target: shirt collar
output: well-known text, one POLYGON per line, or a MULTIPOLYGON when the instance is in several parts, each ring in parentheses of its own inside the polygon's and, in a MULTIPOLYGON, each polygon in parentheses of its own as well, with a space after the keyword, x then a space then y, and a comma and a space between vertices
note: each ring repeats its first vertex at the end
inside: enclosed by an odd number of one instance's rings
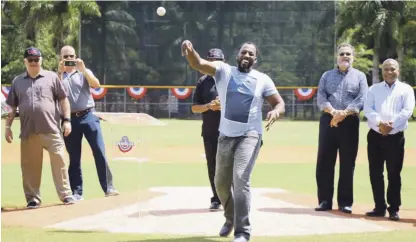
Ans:
POLYGON ((63 74, 64 78, 69 75, 73 75, 79 72, 80 71, 76 70, 70 74, 69 73, 64 71, 63 74))
MULTIPOLYGON (((35 79, 40 76, 43 77, 45 76, 45 72, 42 67, 38 75, 38 76, 35 77, 35 79)), ((26 73, 25 78, 31 78, 26 70, 26 73)))
POLYGON ((394 83, 393 83, 390 87, 386 81, 383 81, 383 83, 384 87, 389 89, 393 89, 399 81, 399 79, 396 79, 394 83))
POLYGON ((349 68, 348 66, 348 70, 347 68, 346 72, 342 72, 339 68, 339 66, 336 67, 338 68, 336 68, 339 73, 343 74, 347 74, 352 68, 351 64, 349 68))

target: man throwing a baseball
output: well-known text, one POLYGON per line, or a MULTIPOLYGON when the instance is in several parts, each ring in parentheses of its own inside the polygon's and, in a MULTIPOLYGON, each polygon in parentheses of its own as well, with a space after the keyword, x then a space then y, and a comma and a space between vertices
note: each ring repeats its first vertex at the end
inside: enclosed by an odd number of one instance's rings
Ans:
POLYGON ((251 202, 250 181, 251 173, 261 145, 262 135, 262 108, 265 98, 273 109, 267 115, 268 124, 266 126, 267 130, 274 123, 285 110, 285 104, 269 76, 252 68, 257 61, 258 51, 256 46, 250 42, 246 42, 240 47, 237 57, 237 66, 232 66, 220 61, 210 62, 201 58, 194 49, 190 41, 186 40, 182 44, 182 55, 185 56, 191 67, 201 73, 214 77, 222 108, 220 125, 219 129, 220 133, 218 141, 217 160, 215 176, 215 184, 217 192, 224 209, 224 214, 226 221, 220 232, 220 236, 225 237, 229 235, 234 227, 234 242, 246 242, 250 240, 251 228, 249 217, 251 202))

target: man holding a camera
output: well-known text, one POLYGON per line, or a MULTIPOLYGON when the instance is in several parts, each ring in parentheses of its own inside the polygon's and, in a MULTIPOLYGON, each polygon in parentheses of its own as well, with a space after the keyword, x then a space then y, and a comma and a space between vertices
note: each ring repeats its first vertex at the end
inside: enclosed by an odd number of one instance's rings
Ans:
POLYGON ((64 46, 61 50, 61 59, 58 69, 58 75, 62 81, 67 92, 71 108, 71 116, 72 132, 69 136, 65 137, 65 144, 70 158, 69 173, 71 188, 75 199, 82 200, 83 196, 81 164, 81 157, 82 137, 85 136, 92 150, 99 179, 100 184, 106 196, 110 196, 119 195, 113 184, 112 174, 109 168, 105 153, 105 146, 100 124, 99 118, 93 114, 95 104, 89 88, 96 88, 100 86, 100 82, 89 69, 86 68, 84 63, 81 59, 76 58, 75 49, 71 46, 64 46))

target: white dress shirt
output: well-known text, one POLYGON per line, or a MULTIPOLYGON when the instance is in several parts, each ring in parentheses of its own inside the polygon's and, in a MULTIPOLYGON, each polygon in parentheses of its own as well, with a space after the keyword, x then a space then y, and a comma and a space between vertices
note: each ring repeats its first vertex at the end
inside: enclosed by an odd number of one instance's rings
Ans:
POLYGON ((392 126, 393 128, 389 134, 395 134, 405 130, 408 125, 408 120, 411 116, 415 107, 415 96, 413 88, 409 85, 397 80, 396 80, 394 84, 390 87, 385 81, 372 85, 369 89, 366 100, 364 104, 364 113, 368 121, 368 126, 376 132, 380 133, 378 125, 382 121, 393 122, 392 126))

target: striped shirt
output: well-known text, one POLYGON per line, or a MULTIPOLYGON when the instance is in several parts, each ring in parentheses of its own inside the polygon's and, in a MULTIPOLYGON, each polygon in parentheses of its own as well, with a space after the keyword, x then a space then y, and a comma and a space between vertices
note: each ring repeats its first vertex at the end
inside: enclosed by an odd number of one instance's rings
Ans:
POLYGON ((411 116, 415 107, 415 95, 411 86, 397 80, 391 87, 385 82, 377 83, 370 87, 364 107, 364 113, 368 120, 368 126, 375 131, 379 132, 378 124, 380 121, 393 122, 392 126, 393 128, 389 134, 395 134, 405 130, 408 125, 408 120, 411 116))
POLYGON ((329 70, 322 75, 319 83, 317 97, 317 104, 322 112, 325 108, 333 108, 339 110, 350 110, 358 113, 362 110, 368 89, 367 79, 364 73, 354 68, 350 68, 346 73, 342 72, 338 69, 329 70))
POLYGON ((219 131, 223 135, 231 137, 244 136, 250 131, 254 131, 262 135, 262 109, 264 101, 268 96, 278 93, 277 89, 269 76, 256 70, 252 70, 248 73, 240 72, 235 66, 231 66, 223 62, 218 62, 216 68, 216 72, 214 77, 221 104, 221 115, 219 131))

